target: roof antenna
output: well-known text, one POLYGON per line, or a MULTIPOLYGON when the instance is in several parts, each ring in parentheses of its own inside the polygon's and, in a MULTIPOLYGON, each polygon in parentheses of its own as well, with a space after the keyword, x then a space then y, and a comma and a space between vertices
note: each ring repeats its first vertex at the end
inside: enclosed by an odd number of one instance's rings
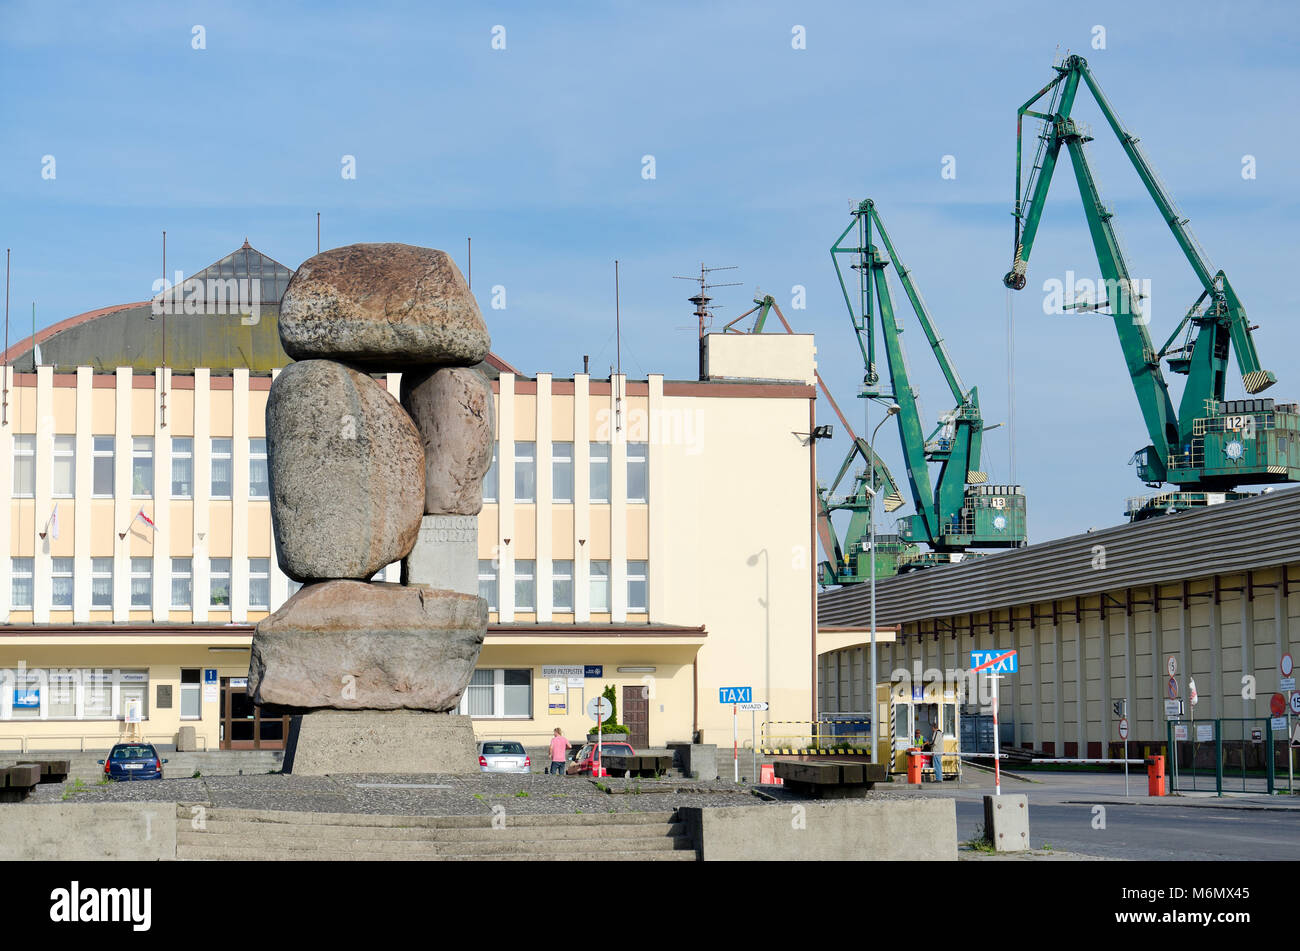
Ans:
POLYGON ((321 237, 321 214, 318 210, 316 214, 316 250, 317 254, 320 254, 321 246, 320 235, 321 237))
POLYGON ((704 379, 705 374, 704 359, 704 340, 706 329, 711 323, 713 316, 711 303, 712 299, 706 292, 714 287, 731 286, 740 286, 741 282, 717 283, 707 283, 707 275, 713 271, 738 269, 738 266, 707 267, 701 262, 699 278, 674 276, 673 278, 697 282, 700 288, 698 293, 687 300, 697 306, 694 312, 698 322, 699 350, 699 370, 700 380, 704 379))
POLYGON ((467 287, 472 290, 472 238, 467 236, 467 287))
POLYGON ((621 383, 622 374, 621 369, 621 327, 619 297, 619 262, 616 258, 615 263, 616 319, 616 359, 617 365, 615 403, 615 414, 616 432, 621 431, 622 388, 621 383))
POLYGON ((7 413, 9 384, 9 290, 10 282, 10 249, 6 248, 6 280, 5 303, 5 349, 3 369, 0 371, 3 375, 3 384, 2 405, 0 405, 0 423, 8 425, 7 413))
MULTIPOLYGON (((162 358, 160 396, 160 428, 166 428, 167 368, 167 307, 164 307, 162 317, 162 358)), ((162 231, 162 269, 164 288, 166 288, 166 230, 162 231)))

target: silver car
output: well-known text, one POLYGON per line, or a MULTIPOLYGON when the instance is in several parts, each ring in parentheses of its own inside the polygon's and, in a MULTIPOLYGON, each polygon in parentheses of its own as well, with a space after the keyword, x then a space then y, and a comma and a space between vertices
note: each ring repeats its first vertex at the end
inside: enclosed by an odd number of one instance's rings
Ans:
POLYGON ((531 759, 520 742, 513 741, 483 741, 478 744, 480 772, 509 773, 519 773, 526 774, 531 772, 531 759))

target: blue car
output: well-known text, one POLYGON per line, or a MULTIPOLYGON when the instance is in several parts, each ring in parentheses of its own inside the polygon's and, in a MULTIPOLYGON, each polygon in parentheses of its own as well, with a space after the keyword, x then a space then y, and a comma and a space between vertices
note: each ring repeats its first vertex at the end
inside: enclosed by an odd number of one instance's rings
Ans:
POLYGON ((120 781, 163 779, 162 766, 168 760, 159 758, 157 751, 150 743, 124 743, 113 746, 106 760, 99 760, 98 763, 104 766, 105 777, 120 781))

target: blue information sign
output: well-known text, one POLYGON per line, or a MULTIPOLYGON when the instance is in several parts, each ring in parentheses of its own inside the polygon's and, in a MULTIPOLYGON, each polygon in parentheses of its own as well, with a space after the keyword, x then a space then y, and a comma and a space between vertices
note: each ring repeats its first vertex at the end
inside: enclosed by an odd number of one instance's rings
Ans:
POLYGON ((204 669, 204 683, 215 685, 218 683, 218 670, 214 668, 210 668, 208 669, 204 669))
POLYGON ((725 704, 748 703, 752 702, 752 688, 747 686, 745 687, 723 687, 719 688, 719 702, 725 704))
POLYGON ((603 678, 603 665, 584 665, 584 678, 603 678))
POLYGON ((1015 650, 1007 649, 995 649, 991 650, 971 650, 970 665, 972 670, 976 669, 988 664, 984 669, 997 674, 1018 672, 1018 654, 1015 650), (996 661, 990 665, 989 661, 996 661))

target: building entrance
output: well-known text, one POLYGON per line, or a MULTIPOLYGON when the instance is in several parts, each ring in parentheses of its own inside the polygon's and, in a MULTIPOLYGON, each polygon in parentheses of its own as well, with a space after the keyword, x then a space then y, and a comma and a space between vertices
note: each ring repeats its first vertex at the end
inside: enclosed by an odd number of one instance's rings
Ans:
POLYGON ((252 749, 282 750, 288 730, 288 716, 272 704, 254 705, 247 693, 247 678, 222 678, 221 683, 221 723, 220 748, 233 750, 252 749))

